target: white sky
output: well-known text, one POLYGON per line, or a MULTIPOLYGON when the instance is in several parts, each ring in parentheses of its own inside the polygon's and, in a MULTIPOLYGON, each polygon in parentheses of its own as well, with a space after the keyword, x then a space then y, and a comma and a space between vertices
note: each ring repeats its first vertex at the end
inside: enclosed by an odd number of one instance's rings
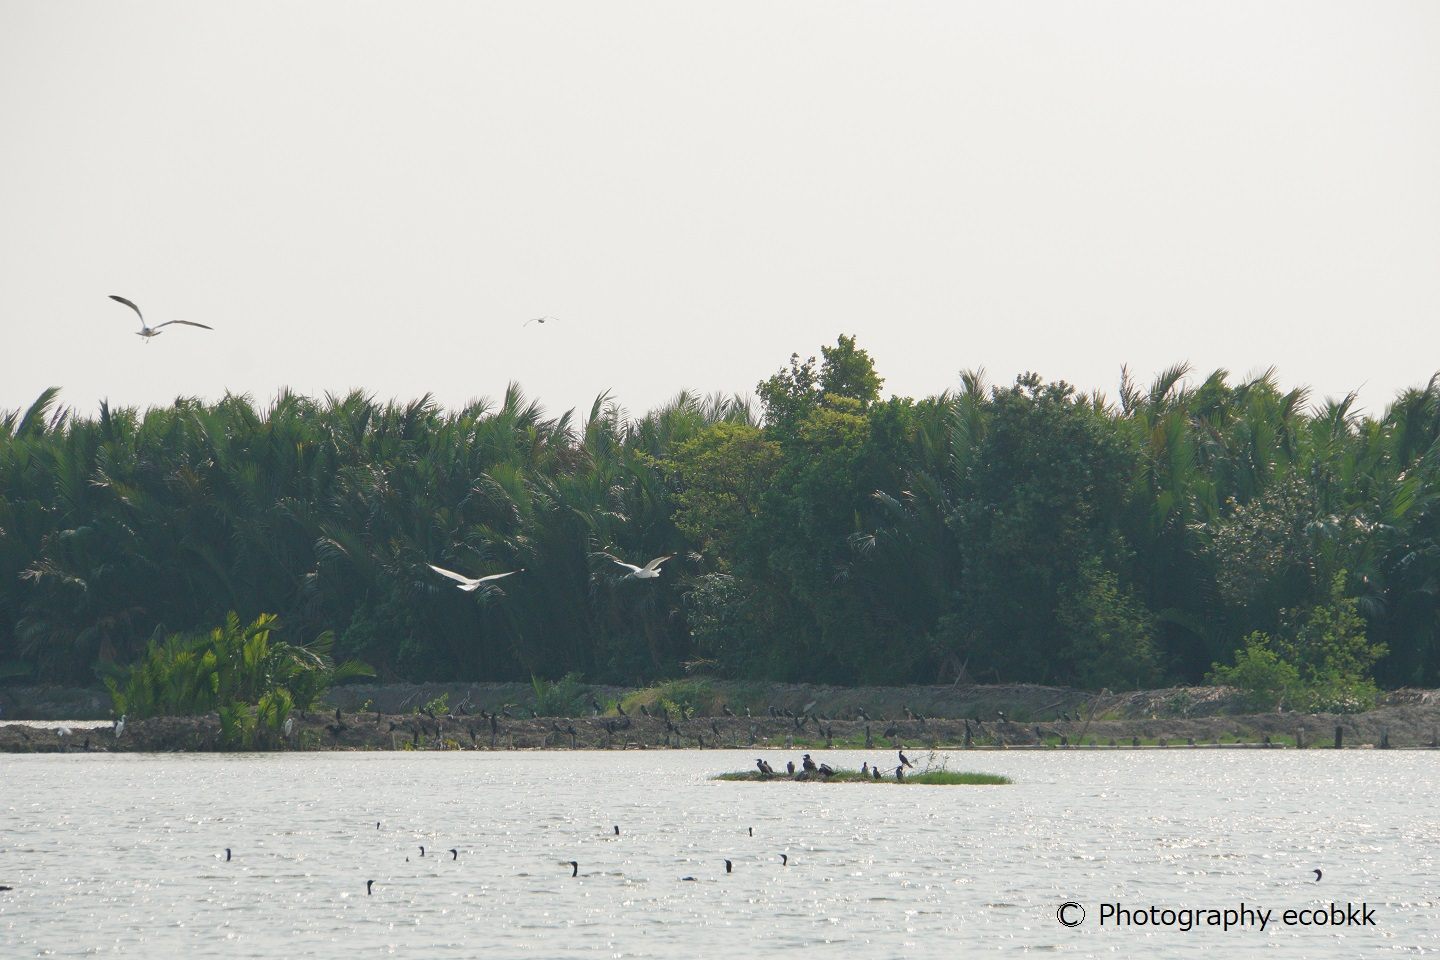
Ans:
POLYGON ((959 369, 981 366, 1000 384, 1027 369, 1113 394, 1122 362, 1144 379, 1177 360, 1244 373, 1276 365, 1283 381, 1337 396, 1357 387, 1371 412, 1440 368, 1440 3, 1203 3, 593 2, 84 2, 0 0, 0 410, 27 405, 48 384, 80 411, 242 391, 266 401, 284 384, 311 395, 360 387, 384 399, 432 393, 448 406, 499 393, 512 378, 557 414, 608 389, 635 413, 658 405, 682 388, 747 392, 788 359, 852 332, 876 359, 888 392, 922 397, 956 385, 959 369), (139 302, 151 324, 181 317, 214 325, 215 333, 174 326, 148 345, 112 292, 139 302))

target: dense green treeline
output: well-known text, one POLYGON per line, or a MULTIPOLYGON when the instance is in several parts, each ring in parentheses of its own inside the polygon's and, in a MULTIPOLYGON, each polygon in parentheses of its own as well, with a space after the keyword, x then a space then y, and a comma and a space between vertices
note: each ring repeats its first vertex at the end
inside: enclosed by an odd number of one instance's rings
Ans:
POLYGON ((845 683, 932 682, 956 677, 1117 687, 1202 680, 1217 662, 1254 668, 1278 657, 1303 674, 1342 662, 1389 685, 1440 683, 1440 380, 1402 394, 1380 418, 1357 416, 1351 399, 1312 406, 1303 391, 1281 392, 1270 375, 1236 383, 1222 370, 1197 383, 1179 366, 1144 387, 1125 378, 1113 402, 1031 375, 994 389, 969 372, 953 392, 923 399, 880 399, 881 377, 852 338, 842 337, 818 359, 792 361, 758 387, 757 401, 685 395, 636 419, 601 397, 586 417, 550 417, 512 386, 501 401, 445 413, 428 400, 383 405, 361 394, 315 400, 285 393, 264 409, 241 397, 148 410, 102 408, 94 420, 65 413, 50 390, 27 409, 0 417, 0 679, 85 683, 142 657, 151 639, 274 611, 294 643, 333 630, 336 659, 365 661, 386 678, 504 680, 581 673, 591 680, 636 684, 697 669, 717 676, 845 683), (525 572, 469 594, 427 569, 428 562, 476 576, 523 567, 525 572), (673 553, 658 580, 630 579, 604 552, 635 564, 673 553))

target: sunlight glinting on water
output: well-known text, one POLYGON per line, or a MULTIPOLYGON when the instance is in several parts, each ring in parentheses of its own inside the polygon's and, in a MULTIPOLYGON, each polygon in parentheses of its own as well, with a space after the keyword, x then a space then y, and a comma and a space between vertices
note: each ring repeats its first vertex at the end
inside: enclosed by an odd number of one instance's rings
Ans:
MULTIPOLYGON (((1007 774, 1015 784, 995 787, 712 782, 714 773, 749 768, 760 753, 693 751, 409 754, 10 756, 0 761, 0 885, 0 956, 346 957, 353 955, 594 957, 771 956, 778 949, 843 950, 845 957, 953 957, 969 951, 1038 950, 1076 956, 1133 955, 1148 951, 1226 958, 1277 948, 1293 956, 1376 956, 1440 950, 1435 883, 1440 826, 1431 814, 1436 783, 1432 753, 1180 751, 934 754, 950 768, 1007 774), (1375 909, 1375 926, 1356 928, 1179 929, 1097 926, 1101 903, 1219 910, 1244 903, 1276 911, 1363 900, 1375 909), (1088 920, 1072 930, 1057 923, 1056 910, 1065 900, 1083 904, 1088 920)), ((890 758, 877 750, 816 755, 837 767, 890 758)), ((762 751, 779 768, 787 753, 762 751)))

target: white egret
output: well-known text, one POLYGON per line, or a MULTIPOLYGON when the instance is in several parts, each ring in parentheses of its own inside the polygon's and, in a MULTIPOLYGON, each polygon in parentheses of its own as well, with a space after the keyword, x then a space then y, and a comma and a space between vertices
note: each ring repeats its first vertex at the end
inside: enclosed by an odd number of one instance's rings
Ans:
POLYGON ((283 734, 287 739, 291 736, 293 729, 293 718, 287 717, 283 725, 283 734))
POLYGON ((524 568, 477 578, 470 578, 463 575, 431 564, 426 564, 434 571, 459 583, 458 589, 467 592, 473 592, 485 583, 509 576, 524 571, 524 568))
POLYGON ((200 323, 184 320, 174 320, 159 324, 153 327, 148 326, 144 321, 143 314, 135 303, 123 297, 116 295, 110 295, 110 298, 129 307, 136 312, 140 319, 141 329, 136 333, 148 343, 149 339, 160 334, 163 327, 174 324, 179 324, 197 327, 213 331, 213 328, 200 323))
POLYGON ((610 554, 601 552, 603 556, 620 566, 626 568, 629 572, 625 577, 639 579, 652 579, 661 576, 660 565, 666 561, 673 558, 673 555, 662 556, 653 559, 643 567, 627 563, 610 554))
POLYGON ((114 734, 117 738, 121 736, 123 732, 127 715, 123 714, 115 724, 114 729, 114 734))

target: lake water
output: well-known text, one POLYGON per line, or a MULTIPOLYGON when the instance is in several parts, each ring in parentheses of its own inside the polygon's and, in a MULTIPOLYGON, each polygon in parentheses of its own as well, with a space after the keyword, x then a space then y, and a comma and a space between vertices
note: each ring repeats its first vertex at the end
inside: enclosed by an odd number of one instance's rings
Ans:
MULTIPOLYGON (((791 755, 781 751, 0 756, 0 885, 0 957, 631 957, 770 957, 783 950, 847 958, 942 957, 1033 951, 1073 956, 1396 956, 1440 951, 1440 827, 1435 752, 1168 751, 935 754, 951 768, 1009 774, 1013 786, 959 787, 719 783, 709 775, 749 767, 762 754, 778 768, 791 755), (1150 909, 1238 910, 1241 904, 1273 912, 1267 927, 1194 928, 1099 925, 1106 902, 1147 915, 1150 909), (1283 927, 1283 911, 1364 901, 1373 926, 1283 927), (1061 926, 1056 911, 1071 900, 1086 912, 1078 927, 1061 926)), ((892 756, 879 750, 816 755, 838 767, 892 756)))

